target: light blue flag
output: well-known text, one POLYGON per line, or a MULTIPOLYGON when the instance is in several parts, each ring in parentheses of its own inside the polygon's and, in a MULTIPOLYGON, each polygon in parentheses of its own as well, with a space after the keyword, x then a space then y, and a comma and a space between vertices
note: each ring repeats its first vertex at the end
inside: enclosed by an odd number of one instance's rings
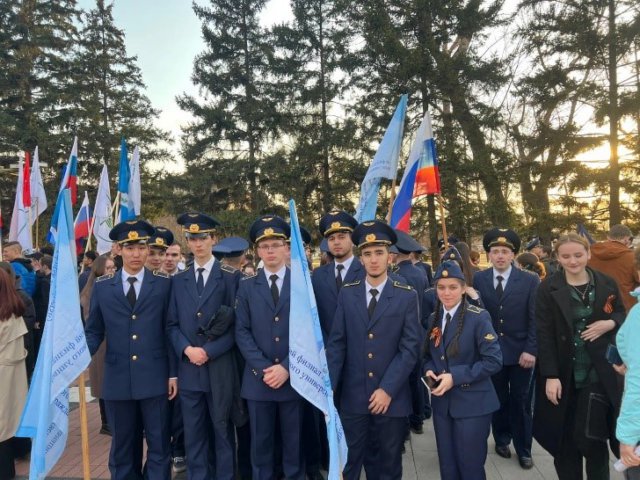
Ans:
POLYGON ((327 426, 327 434, 330 453, 329 480, 342 479, 341 474, 346 464, 348 451, 341 422, 334 404, 333 393, 328 370, 325 350, 316 303, 301 235, 294 200, 289 200, 291 231, 291 283, 289 329, 289 367, 291 386, 304 398, 324 413, 327 426))
POLYGON ((408 99, 408 94, 403 94, 401 98, 374 157, 368 169, 361 186, 361 194, 359 203, 356 209, 355 218, 359 222, 375 219, 381 178, 393 179, 396 175, 399 155, 400 154, 408 99))
POLYGON ((128 157, 128 151, 126 141, 122 136, 121 143, 119 168, 118 185, 118 192, 120 193, 119 208, 119 222, 130 220, 135 218, 135 210, 129 197, 129 188, 131 172, 128 157))
POLYGON ((70 190, 65 188, 58 196, 57 240, 53 259, 50 296, 44 331, 34 373, 19 427, 16 436, 32 438, 29 480, 42 480, 60 458, 65 448, 68 434, 69 386, 89 365, 90 358, 80 314, 80 305, 76 265, 76 257, 70 190))

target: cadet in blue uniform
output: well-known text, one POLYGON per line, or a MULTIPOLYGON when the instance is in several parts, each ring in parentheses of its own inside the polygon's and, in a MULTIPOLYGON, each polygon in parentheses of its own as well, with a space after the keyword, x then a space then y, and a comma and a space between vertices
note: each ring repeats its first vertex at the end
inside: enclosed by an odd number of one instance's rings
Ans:
POLYGON ((172 232, 165 227, 159 226, 155 226, 155 234, 148 240, 149 250, 149 254, 145 263, 145 267, 152 271, 161 270, 164 262, 167 248, 174 243, 174 236, 172 232))
POLYGON ((327 247, 334 260, 320 267, 313 271, 312 280, 321 325, 325 341, 328 337, 337 305, 338 294, 343 284, 364 278, 365 272, 359 260, 354 255, 351 234, 358 224, 354 217, 343 211, 335 210, 326 214, 320 219, 319 226, 320 233, 327 241, 327 247))
POLYGON ((534 467, 531 455, 532 437, 532 417, 530 397, 530 391, 537 350, 535 319, 535 302, 537 288, 540 282, 537 275, 513 267, 514 256, 520 247, 520 240, 517 234, 511 230, 494 228, 486 233, 483 240, 483 245, 488 255, 493 267, 474 274, 474 287, 479 292, 486 309, 490 313, 501 347, 503 358, 503 368, 492 378, 500 403, 500 410, 493 415, 492 427, 496 453, 505 458, 510 458, 511 454, 509 446, 512 440, 520 465, 524 470, 534 467))
MULTIPOLYGON (((171 446, 172 468, 173 472, 178 473, 183 472, 186 468, 185 460, 184 431, 179 395, 169 402, 169 410, 171 430, 171 446)), ((174 243, 174 235, 167 227, 155 226, 155 232, 146 243, 149 247, 149 254, 145 263, 145 267, 152 271, 162 271, 167 249, 174 243)))
MULTIPOLYGON (((400 230, 396 230, 397 241, 394 246, 396 250, 396 273, 404 278, 407 284, 412 287, 416 292, 418 297, 419 313, 423 303, 423 298, 425 291, 429 285, 425 271, 413 264, 411 254, 422 249, 419 243, 413 239, 410 235, 400 230)), ((425 405, 424 398, 424 389, 420 380, 422 368, 422 362, 419 358, 410 378, 413 411, 408 418, 409 427, 415 434, 423 434, 423 425, 425 405)), ((424 329, 421 333, 421 343, 424 339, 424 329)))
POLYGON ((109 274, 98 278, 94 287, 86 330, 87 343, 91 354, 95 353, 105 337, 109 338, 105 357, 103 385, 102 389, 108 421, 112 431, 112 441, 109 459, 111 478, 115 480, 141 479, 142 451, 136 447, 139 441, 139 424, 143 425, 148 445, 145 476, 154 479, 170 479, 170 440, 169 401, 177 392, 174 354, 168 343, 166 332, 166 315, 171 283, 167 274, 149 271, 144 266, 148 252, 147 241, 155 229, 145 221, 121 222, 111 230, 109 237, 120 246, 123 268, 115 274, 109 274))
POLYGON ((213 340, 201 333, 223 306, 232 308, 238 283, 241 276, 239 271, 221 264, 212 256, 212 247, 217 242, 216 229, 220 222, 202 213, 186 213, 178 217, 178 223, 182 226, 188 246, 194 257, 193 266, 173 276, 168 319, 168 331, 173 346, 180 359, 178 366, 181 406, 183 412, 188 478, 192 480, 207 480, 213 477, 209 463, 209 436, 212 428, 215 436, 215 479, 234 479, 235 444, 232 424, 229 418, 229 412, 219 410, 211 383, 210 372, 212 363, 231 353, 234 346, 234 329, 230 327, 213 340))
POLYGON ((377 454, 374 468, 379 479, 400 479, 402 475, 402 449, 406 428, 406 418, 412 408, 409 377, 417 361, 420 345, 420 333, 417 294, 410 286, 391 280, 387 273, 389 246, 396 242, 396 232, 381 221, 369 221, 356 226, 352 235, 353 242, 357 244, 366 274, 366 278, 343 284, 327 348, 328 366, 334 389, 340 389, 339 408, 349 452, 348 461, 343 473, 345 479, 359 479, 369 444, 373 437, 377 454))
POLYGON ((427 278, 427 287, 430 287, 433 281, 433 275, 432 268, 430 264, 423 261, 421 257, 426 248, 420 245, 420 250, 415 250, 412 254, 412 260, 415 266, 422 269, 425 273, 427 278))
POLYGON ((277 428, 275 418, 279 418, 283 452, 283 473, 287 479, 303 480, 305 474, 301 451, 301 428, 303 405, 301 397, 291 386, 288 373, 290 276, 286 263, 289 248, 286 242, 291 228, 282 218, 274 215, 267 215, 257 219, 250 227, 249 235, 265 267, 255 275, 244 279, 240 282, 236 304, 236 342, 246 362, 243 375, 241 395, 247 400, 251 429, 251 455, 253 470, 253 480, 271 480, 274 476, 274 438, 277 428))
POLYGON ((465 277, 456 262, 444 261, 439 267, 434 278, 438 300, 436 310, 431 316, 427 339, 425 343, 425 381, 431 385, 433 420, 438 452, 441 478, 445 480, 482 480, 486 478, 484 467, 487 454, 487 444, 492 414, 500 406, 490 377, 500 370, 502 359, 497 336, 491 324, 491 318, 487 312, 466 302, 465 295, 465 277))

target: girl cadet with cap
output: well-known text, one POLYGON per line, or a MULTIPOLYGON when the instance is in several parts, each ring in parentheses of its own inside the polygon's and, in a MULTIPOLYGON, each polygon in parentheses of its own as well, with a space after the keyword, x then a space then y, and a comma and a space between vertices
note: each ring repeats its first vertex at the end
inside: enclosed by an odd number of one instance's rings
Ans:
POLYGON ((487 445, 492 415, 500 406, 490 377, 501 369, 502 359, 499 343, 488 312, 468 303, 465 292, 466 283, 464 275, 455 261, 445 261, 439 267, 434 278, 438 300, 435 311, 431 316, 424 348, 425 356, 424 368, 425 382, 431 390, 434 427, 440 466, 440 475, 443 480, 484 480, 486 476, 484 469, 487 453, 487 445))

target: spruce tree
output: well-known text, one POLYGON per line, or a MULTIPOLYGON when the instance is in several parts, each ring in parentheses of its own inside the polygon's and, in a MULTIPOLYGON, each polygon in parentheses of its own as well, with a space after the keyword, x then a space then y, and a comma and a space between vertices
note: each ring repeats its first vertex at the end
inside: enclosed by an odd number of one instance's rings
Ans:
POLYGON ((202 99, 186 94, 180 95, 177 99, 179 106, 193 115, 194 120, 183 129, 182 150, 187 169, 183 179, 191 192, 197 192, 197 198, 189 197, 190 192, 185 189, 185 202, 193 208, 197 206, 215 212, 230 210, 258 212, 270 202, 263 176, 263 163, 266 153, 268 140, 277 132, 276 102, 269 64, 273 54, 273 47, 264 28, 260 25, 259 16, 267 0, 211 0, 207 6, 194 4, 194 11, 202 23, 202 33, 207 48, 195 58, 192 80, 200 90, 202 99))

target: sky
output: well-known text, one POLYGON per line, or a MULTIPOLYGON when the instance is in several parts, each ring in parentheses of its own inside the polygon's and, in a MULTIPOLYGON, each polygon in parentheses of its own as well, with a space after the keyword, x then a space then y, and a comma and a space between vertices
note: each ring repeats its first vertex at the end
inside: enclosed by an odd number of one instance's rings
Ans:
MULTIPOLYGON (((161 111, 159 118, 156 122, 157 126, 170 132, 175 142, 170 148, 178 161, 176 165, 166 169, 177 171, 181 170, 183 164, 179 154, 180 127, 190 121, 191 115, 177 107, 175 96, 185 92, 198 96, 198 89, 190 82, 194 57, 206 48, 200 34, 201 23, 193 11, 191 0, 113 0, 113 14, 116 25, 125 32, 125 41, 128 54, 137 56, 137 65, 141 69, 143 79, 147 86, 146 94, 155 108, 161 111)), ((263 13, 262 23, 267 25, 291 19, 291 11, 288 0, 270 0, 263 13)), ((94 8, 95 0, 79 0, 78 5, 85 10, 94 8)), ((198 0, 198 3, 206 4, 206 0, 198 0)))

